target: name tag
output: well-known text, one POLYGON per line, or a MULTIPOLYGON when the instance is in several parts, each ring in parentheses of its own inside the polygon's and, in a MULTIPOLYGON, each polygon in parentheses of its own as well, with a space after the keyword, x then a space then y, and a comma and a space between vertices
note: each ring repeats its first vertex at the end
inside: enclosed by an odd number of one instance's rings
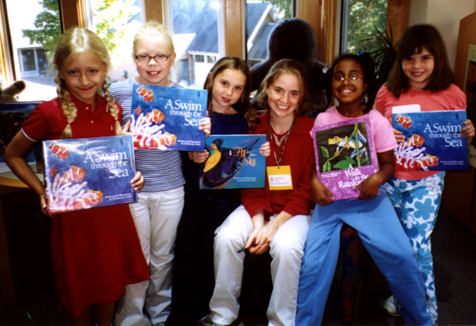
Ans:
POLYGON ((292 184, 291 171, 290 166, 273 166, 271 167, 267 167, 268 181, 270 190, 292 190, 293 188, 292 184))

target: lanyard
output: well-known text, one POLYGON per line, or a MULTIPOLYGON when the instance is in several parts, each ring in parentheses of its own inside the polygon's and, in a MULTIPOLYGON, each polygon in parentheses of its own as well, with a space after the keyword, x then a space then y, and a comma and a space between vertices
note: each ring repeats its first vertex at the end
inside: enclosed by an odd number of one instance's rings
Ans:
MULTIPOLYGON (((294 117, 291 125, 288 131, 284 140, 284 142, 279 160, 280 161, 278 161, 275 150, 273 152, 274 156, 278 169, 283 155, 286 143, 292 127, 294 123, 295 117, 294 117)), ((269 128, 270 140, 273 141, 273 139, 272 135, 270 117, 269 120, 269 128)))

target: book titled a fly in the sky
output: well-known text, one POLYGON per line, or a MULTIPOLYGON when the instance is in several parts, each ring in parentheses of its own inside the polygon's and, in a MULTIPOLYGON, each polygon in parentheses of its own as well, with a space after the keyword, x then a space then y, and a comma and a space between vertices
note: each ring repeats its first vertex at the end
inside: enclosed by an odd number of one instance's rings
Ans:
POLYGON ((200 165, 199 189, 220 189, 243 188, 263 188, 265 185, 265 175, 266 157, 262 156, 259 151, 261 146, 266 142, 266 135, 246 134, 248 135, 211 135, 206 140, 206 149, 209 153, 209 156, 205 162, 200 165))
POLYGON ((44 179, 46 183, 46 192, 48 200, 48 210, 52 213, 71 211, 132 202, 136 201, 136 194, 132 187, 130 182, 135 175, 135 160, 132 136, 120 136, 79 139, 63 139, 43 142, 44 170, 44 179))
POLYGON ((333 195, 336 200, 355 198, 359 197, 360 189, 355 189, 354 187, 379 170, 379 166, 371 132, 369 119, 366 116, 318 127, 314 127, 311 131, 311 135, 314 141, 314 145, 316 161, 316 170, 318 178, 328 189, 333 195))
POLYGON ((466 110, 448 111, 436 111, 406 112, 408 109, 396 107, 392 109, 392 124, 395 129, 401 131, 405 139, 394 151, 395 165, 395 170, 410 171, 429 171, 458 170, 467 170, 468 166, 468 156, 467 139, 460 135, 463 121, 466 121, 466 110))
POLYGON ((203 90, 178 88, 143 85, 134 85, 133 88, 131 124, 131 131, 134 135, 134 146, 137 148, 157 150, 203 151, 205 144, 205 133, 199 129, 201 118, 206 117, 207 103, 207 91, 203 90))

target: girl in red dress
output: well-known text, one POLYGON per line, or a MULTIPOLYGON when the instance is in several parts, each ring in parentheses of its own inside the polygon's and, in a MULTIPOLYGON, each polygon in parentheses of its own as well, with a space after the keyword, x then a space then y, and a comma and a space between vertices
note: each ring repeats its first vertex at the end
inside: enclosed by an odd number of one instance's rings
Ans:
MULTIPOLYGON (((55 51, 53 63, 58 72, 56 79, 58 97, 37 106, 7 148, 4 157, 7 164, 16 175, 40 196, 43 213, 53 217, 51 238, 53 269, 60 300, 72 317, 73 325, 90 325, 91 306, 96 306, 97 325, 111 325, 116 301, 124 295, 126 285, 149 279, 149 271, 141 249, 136 230, 127 204, 102 207, 56 214, 48 214, 45 187, 22 157, 37 141, 65 138, 86 138, 112 136, 121 133, 120 125, 122 109, 113 99, 107 90, 105 80, 110 62, 107 50, 101 39, 89 30, 81 28, 73 28, 64 33, 60 38, 55 51), (103 90, 105 97, 98 94, 99 89, 103 90)), ((143 186, 143 177, 138 173, 131 181, 131 185, 137 192, 143 186)))

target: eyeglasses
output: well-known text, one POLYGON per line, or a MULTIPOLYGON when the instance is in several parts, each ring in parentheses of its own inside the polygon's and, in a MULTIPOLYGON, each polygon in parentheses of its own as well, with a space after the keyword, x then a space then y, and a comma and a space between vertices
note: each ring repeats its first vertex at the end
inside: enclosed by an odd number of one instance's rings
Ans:
POLYGON ((156 62, 160 62, 161 63, 167 61, 168 59, 171 55, 157 54, 159 55, 151 56, 143 54, 139 54, 141 55, 136 55, 135 58, 140 62, 148 62, 153 58, 156 62))
POLYGON ((363 77, 353 74, 347 77, 346 77, 342 75, 336 75, 332 77, 333 81, 337 83, 341 83, 346 79, 351 83, 356 83, 356 82, 364 79, 363 77))

